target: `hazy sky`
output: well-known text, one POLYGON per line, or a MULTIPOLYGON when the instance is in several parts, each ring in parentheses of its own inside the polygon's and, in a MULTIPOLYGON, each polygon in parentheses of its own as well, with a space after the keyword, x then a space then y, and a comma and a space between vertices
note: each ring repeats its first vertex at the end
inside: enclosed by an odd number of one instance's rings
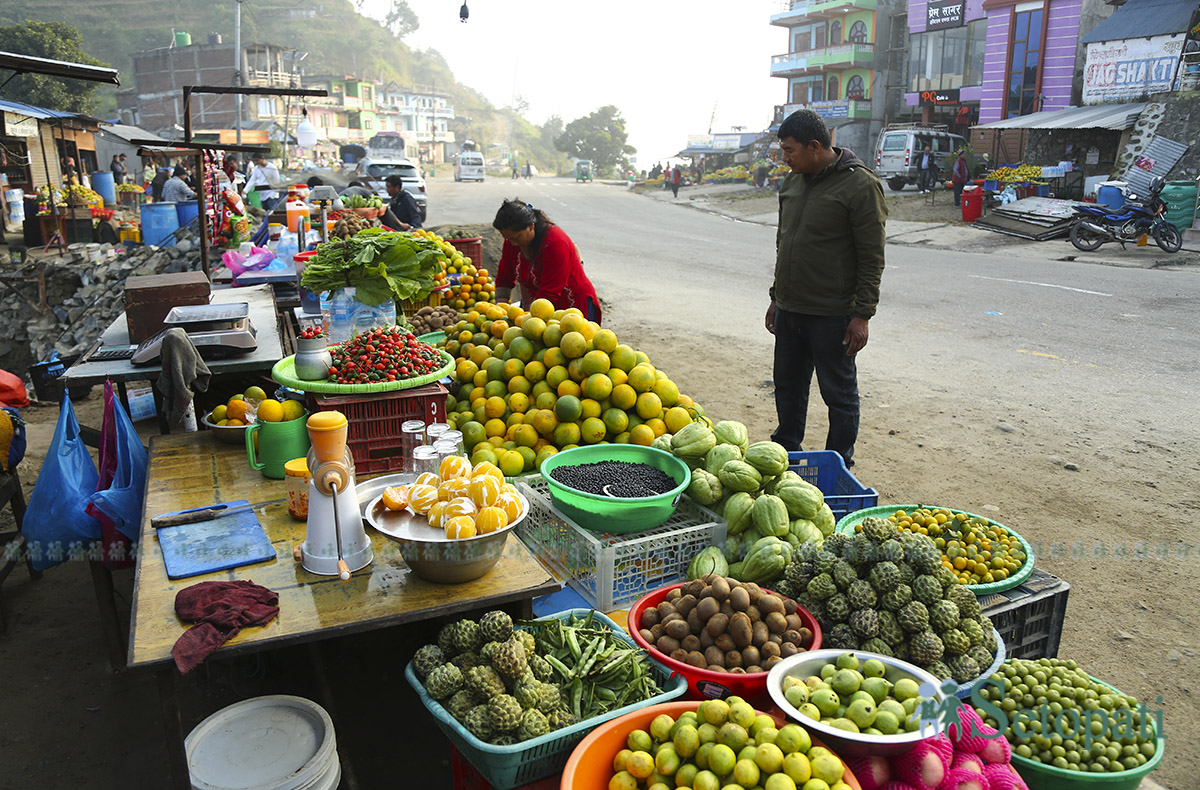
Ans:
MULTIPOLYGON (((458 13, 462 0, 408 0, 420 21, 420 29, 405 39, 412 48, 436 48, 446 58, 458 81, 477 90, 499 107, 510 105, 515 91, 530 104, 525 117, 538 124, 555 113, 568 122, 608 103, 617 106, 625 117, 631 145, 637 148, 638 165, 644 169, 685 147, 687 135, 708 132, 724 132, 736 125, 759 131, 768 125, 774 105, 786 101, 786 80, 769 77, 771 55, 787 52, 786 29, 769 25, 769 17, 783 5, 779 0, 486 0, 469 0, 470 20, 460 24, 458 13)), ((363 12, 381 18, 390 4, 389 0, 363 0, 363 12)))

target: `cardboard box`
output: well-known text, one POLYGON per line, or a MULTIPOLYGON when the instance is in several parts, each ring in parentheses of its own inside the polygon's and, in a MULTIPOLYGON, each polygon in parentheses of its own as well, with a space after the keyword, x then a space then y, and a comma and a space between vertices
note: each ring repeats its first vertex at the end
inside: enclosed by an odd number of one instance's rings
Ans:
POLYGON ((160 275, 132 276, 126 280, 125 290, 126 319, 131 343, 140 343, 163 330, 163 321, 171 308, 183 305, 204 305, 209 303, 210 282, 203 272, 185 272, 160 275))

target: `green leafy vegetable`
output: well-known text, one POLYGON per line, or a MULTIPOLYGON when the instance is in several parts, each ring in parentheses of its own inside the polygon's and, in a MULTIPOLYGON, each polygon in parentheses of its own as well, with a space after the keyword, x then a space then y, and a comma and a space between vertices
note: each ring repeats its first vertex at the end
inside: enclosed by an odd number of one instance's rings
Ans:
POLYGON ((356 290, 356 298, 368 305, 379 305, 390 298, 399 301, 426 297, 435 287, 434 277, 441 269, 440 261, 444 254, 437 242, 410 234, 371 227, 345 240, 336 240, 318 245, 315 258, 308 263, 301 279, 301 285, 315 293, 353 286, 356 290))

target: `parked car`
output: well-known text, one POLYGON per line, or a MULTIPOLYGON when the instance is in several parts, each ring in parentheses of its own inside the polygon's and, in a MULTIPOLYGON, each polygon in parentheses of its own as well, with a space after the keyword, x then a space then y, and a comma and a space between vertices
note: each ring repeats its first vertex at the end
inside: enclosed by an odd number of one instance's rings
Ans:
POLYGON ((463 181, 474 180, 482 182, 485 177, 484 159, 481 153, 464 151, 459 156, 455 171, 455 181, 463 181))
POLYGON ((888 126, 880 133, 875 150, 875 172, 893 191, 900 191, 908 184, 918 184, 920 156, 926 145, 930 145, 939 169, 943 175, 947 175, 953 163, 952 152, 966 145, 964 138, 959 135, 947 132, 944 128, 915 125, 888 126))
POLYGON ((427 211, 427 198, 425 181, 416 164, 407 159, 372 159, 368 158, 359 162, 355 170, 355 177, 367 183, 370 189, 385 200, 389 197, 386 190, 385 178, 396 174, 401 177, 405 190, 411 193, 418 206, 422 222, 426 221, 427 211))

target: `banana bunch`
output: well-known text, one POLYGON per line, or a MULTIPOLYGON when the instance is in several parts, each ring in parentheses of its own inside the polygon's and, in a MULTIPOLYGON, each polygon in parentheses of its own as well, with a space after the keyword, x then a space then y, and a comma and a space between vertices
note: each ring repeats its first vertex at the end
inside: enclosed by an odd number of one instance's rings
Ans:
POLYGON ((382 209, 384 206, 383 200, 378 196, 366 197, 355 195, 351 196, 344 196, 342 200, 345 207, 351 209, 382 209))

